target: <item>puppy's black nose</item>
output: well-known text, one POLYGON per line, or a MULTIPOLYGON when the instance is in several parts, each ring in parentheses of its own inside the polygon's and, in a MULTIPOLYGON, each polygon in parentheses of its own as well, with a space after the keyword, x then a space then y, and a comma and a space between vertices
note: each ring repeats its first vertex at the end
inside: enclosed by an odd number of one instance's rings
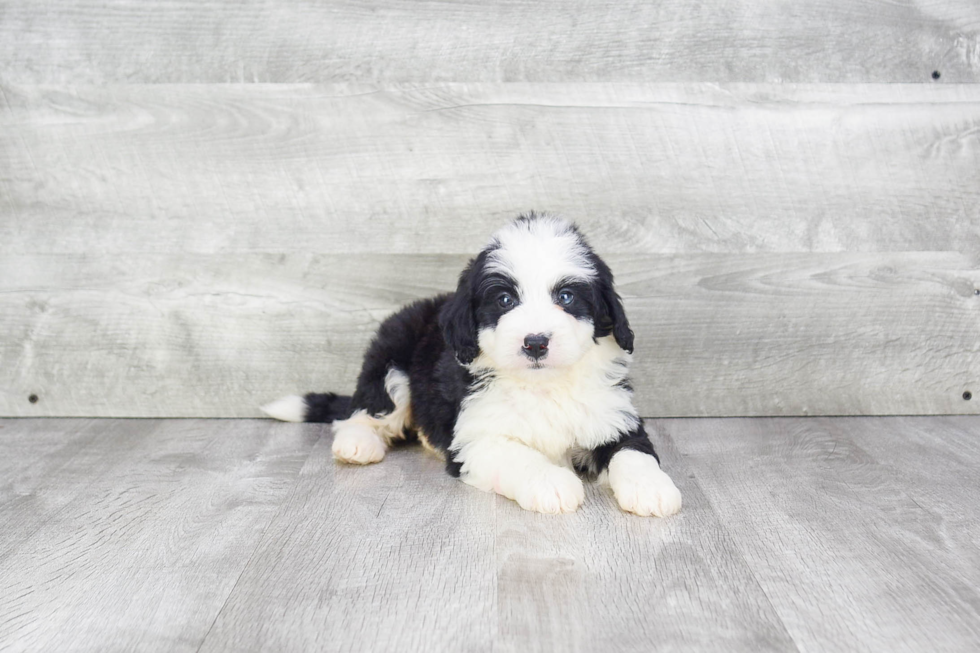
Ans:
POLYGON ((530 334, 525 337, 523 350, 527 355, 536 360, 540 359, 547 354, 549 338, 543 334, 530 334))

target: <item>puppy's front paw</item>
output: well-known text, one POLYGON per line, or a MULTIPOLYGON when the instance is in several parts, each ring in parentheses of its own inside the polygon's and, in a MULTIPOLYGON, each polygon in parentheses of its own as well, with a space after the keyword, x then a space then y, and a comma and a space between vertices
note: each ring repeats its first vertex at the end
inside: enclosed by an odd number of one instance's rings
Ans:
POLYGON ((682 505, 681 494, 668 475, 662 471, 653 457, 637 451, 626 450, 617 453, 609 464, 609 483, 620 506, 624 510, 642 516, 666 517, 678 513, 682 505))
POLYGON ((387 448, 383 439, 372 428, 359 424, 346 424, 336 430, 332 447, 332 453, 336 459, 346 463, 366 465, 381 461, 384 457, 387 448))
POLYGON ((584 499, 584 486, 578 476, 567 468, 550 465, 533 472, 516 491, 515 499, 523 509, 550 514, 573 512, 580 506, 584 499))

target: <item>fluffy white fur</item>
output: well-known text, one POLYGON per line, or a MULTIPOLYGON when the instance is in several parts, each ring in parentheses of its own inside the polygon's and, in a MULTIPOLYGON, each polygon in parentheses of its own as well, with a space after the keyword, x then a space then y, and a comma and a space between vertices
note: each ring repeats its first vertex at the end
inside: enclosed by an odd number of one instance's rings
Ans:
MULTIPOLYGON (((581 481, 571 469, 571 459, 577 450, 594 448, 617 438, 618 434, 635 427, 639 420, 628 391, 613 384, 625 378, 629 355, 617 346, 612 337, 604 337, 597 346, 593 344, 577 362, 563 369, 497 371, 493 382, 466 398, 457 419, 453 448, 462 464, 460 479, 485 491, 494 491, 515 500, 526 509, 544 512, 567 512, 578 508, 584 495, 581 481)), ((470 366, 476 370, 487 363, 480 357, 470 366)))
POLYGON ((270 417, 283 421, 292 422, 303 422, 305 417, 307 407, 303 397, 296 395, 289 395, 270 403, 260 407, 261 411, 270 417))
POLYGON ((387 449, 387 443, 379 434, 379 430, 374 423, 376 419, 368 416, 364 411, 360 411, 349 419, 335 423, 332 453, 336 459, 349 464, 369 464, 379 462, 383 459, 387 449))
POLYGON ((682 503, 681 494, 667 474, 662 471, 654 458, 637 451, 625 450, 615 454, 611 460, 606 478, 602 479, 608 483, 622 509, 643 516, 667 517, 680 511, 682 503))
POLYGON ((589 263, 586 250, 568 222, 560 218, 549 216, 542 216, 533 221, 517 221, 497 231, 492 240, 498 247, 488 255, 487 272, 503 272, 521 281, 530 290, 548 287, 564 277, 593 278, 596 272, 589 263))
POLYGON ((584 487, 580 478, 568 467, 556 465, 540 451, 500 434, 488 433, 470 442, 465 448, 468 462, 464 462, 461 480, 484 491, 492 491, 514 500, 524 509, 545 513, 574 512, 584 500, 584 487))
MULTIPOLYGON (((630 355, 618 347, 612 337, 600 338, 598 345, 592 344, 590 331, 590 346, 577 362, 567 367, 538 370, 495 370, 493 381, 467 397, 457 418, 453 448, 464 462, 463 474, 472 473, 467 464, 473 456, 467 451, 467 446, 483 437, 501 435, 539 451, 556 464, 568 464, 576 448, 591 449, 615 439, 619 433, 635 427, 639 419, 627 390, 614 384, 626 378, 630 355)), ((490 369, 482 355, 470 367, 476 373, 490 369)))

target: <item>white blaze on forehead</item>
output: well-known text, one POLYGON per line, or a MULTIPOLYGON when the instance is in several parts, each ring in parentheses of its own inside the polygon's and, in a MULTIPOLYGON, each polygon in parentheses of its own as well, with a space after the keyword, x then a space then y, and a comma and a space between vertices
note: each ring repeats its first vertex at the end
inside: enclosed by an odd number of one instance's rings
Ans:
POLYGON ((590 280, 597 275, 589 261, 587 249, 569 223, 563 219, 547 216, 529 220, 518 220, 497 232, 491 241, 499 246, 488 254, 486 271, 506 274, 514 279, 523 290, 550 288, 562 278, 571 278, 590 280))

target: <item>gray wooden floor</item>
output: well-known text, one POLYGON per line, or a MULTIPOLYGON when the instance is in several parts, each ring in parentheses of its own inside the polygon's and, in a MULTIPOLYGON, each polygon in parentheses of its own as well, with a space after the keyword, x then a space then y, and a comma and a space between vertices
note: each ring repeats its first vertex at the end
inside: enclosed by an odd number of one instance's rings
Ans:
POLYGON ((254 420, 124 420, 42 419, 0 420, 0 650, 344 650, 516 650, 745 650, 977 650, 980 645, 980 417, 914 418, 782 418, 649 421, 649 431, 685 498, 684 512, 665 521, 623 515, 607 492, 590 486, 585 506, 577 514, 555 517, 526 513, 507 500, 474 490, 444 475, 440 463, 414 447, 395 451, 379 466, 346 468, 331 460, 329 427, 254 420))

